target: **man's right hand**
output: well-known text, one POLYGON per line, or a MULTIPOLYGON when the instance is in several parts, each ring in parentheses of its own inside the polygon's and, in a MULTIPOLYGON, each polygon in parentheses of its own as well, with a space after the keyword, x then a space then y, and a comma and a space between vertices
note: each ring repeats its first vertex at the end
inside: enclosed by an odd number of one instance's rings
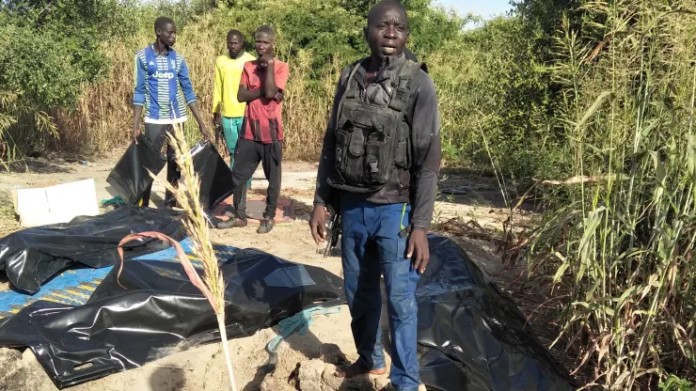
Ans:
POLYGON ((262 68, 266 68, 267 67, 269 63, 273 61, 275 56, 273 51, 269 51, 261 55, 258 61, 262 68))
POLYGON ((138 144, 138 136, 139 136, 141 132, 139 126, 138 128, 134 128, 132 132, 132 136, 133 140, 136 145, 138 144))
POLYGON ((323 205, 315 205, 313 209, 309 224, 311 233, 314 240, 317 244, 323 243, 326 238, 326 207, 323 205))
POLYGON ((214 113, 214 116, 213 123, 215 127, 220 127, 222 122, 221 119, 221 115, 218 113, 214 113))

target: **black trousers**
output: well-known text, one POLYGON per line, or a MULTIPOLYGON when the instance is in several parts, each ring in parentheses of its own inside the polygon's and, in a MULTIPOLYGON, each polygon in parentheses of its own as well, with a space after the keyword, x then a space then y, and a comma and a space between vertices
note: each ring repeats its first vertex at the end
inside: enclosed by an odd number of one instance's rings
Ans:
MULTIPOLYGON (((167 134, 173 132, 173 126, 170 124, 159 124, 145 123, 145 131, 144 136, 149 139, 153 146, 157 151, 161 151, 165 143, 167 147, 166 151, 167 165, 167 181, 176 188, 178 184, 181 174, 178 166, 176 162, 176 156, 174 148, 168 142, 167 134)), ((167 190, 165 194, 165 206, 173 207, 177 204, 173 194, 167 190)), ((152 183, 144 193, 142 200, 142 207, 148 207, 152 188, 152 183)))
POLYGON ((244 186, 253 175, 261 162, 265 176, 269 183, 267 190, 266 208, 263 216, 267 219, 271 219, 275 218, 281 183, 282 142, 273 142, 268 144, 240 138, 236 146, 232 178, 234 192, 233 195, 233 204, 238 218, 247 218, 246 211, 246 186, 244 186))

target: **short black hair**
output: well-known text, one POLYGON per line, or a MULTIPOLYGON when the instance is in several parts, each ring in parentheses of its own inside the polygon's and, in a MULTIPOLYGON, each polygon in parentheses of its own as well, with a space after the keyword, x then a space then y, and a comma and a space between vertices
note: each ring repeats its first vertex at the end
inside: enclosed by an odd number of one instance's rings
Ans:
POLYGON ((158 29, 163 29, 166 25, 170 24, 175 25, 174 21, 170 18, 166 17, 159 17, 155 20, 154 24, 154 28, 155 32, 156 33, 158 29))
POLYGON ((227 37, 230 38, 231 36, 235 36, 239 38, 242 41, 244 41, 244 35, 239 30, 233 29, 234 30, 230 30, 227 34, 227 37))
POLYGON ((381 0, 371 8, 368 14, 367 19, 367 23, 369 27, 370 23, 379 13, 388 8, 394 7, 400 11, 404 13, 406 23, 408 24, 408 19, 406 11, 404 7, 399 0, 381 0))
POLYGON ((263 25, 258 27, 254 33, 254 37, 256 37, 256 34, 263 33, 267 34, 273 38, 275 38, 275 32, 273 28, 269 25, 263 25))

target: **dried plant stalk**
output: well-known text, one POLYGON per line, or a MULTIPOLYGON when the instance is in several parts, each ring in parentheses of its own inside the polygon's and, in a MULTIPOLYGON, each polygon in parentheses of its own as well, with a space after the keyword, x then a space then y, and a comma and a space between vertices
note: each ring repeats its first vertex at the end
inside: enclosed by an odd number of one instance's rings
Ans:
POLYGON ((184 135, 183 125, 175 123, 173 133, 168 135, 169 141, 175 150, 177 163, 181 172, 181 178, 176 189, 170 183, 165 183, 166 188, 173 193, 177 201, 186 214, 183 223, 192 242, 193 254, 202 261, 204 274, 201 279, 179 243, 167 236, 158 232, 145 232, 125 237, 121 242, 118 249, 121 261, 118 277, 120 277, 123 267, 123 251, 121 246, 131 240, 143 237, 151 237, 171 243, 177 251, 178 258, 191 282, 201 291, 208 300, 216 315, 223 349, 233 391, 237 390, 230 356, 227 344, 227 337, 225 323, 225 302, 224 298, 225 286, 215 253, 212 244, 209 239, 209 229, 206 216, 199 201, 200 182, 194 169, 192 156, 184 135))

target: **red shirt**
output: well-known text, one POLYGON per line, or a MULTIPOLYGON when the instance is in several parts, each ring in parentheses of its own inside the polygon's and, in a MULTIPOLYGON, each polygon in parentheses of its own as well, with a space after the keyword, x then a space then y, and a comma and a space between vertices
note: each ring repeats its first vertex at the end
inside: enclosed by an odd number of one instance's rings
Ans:
MULTIPOLYGON (((262 97, 247 103, 245 111, 243 130, 241 138, 261 142, 265 144, 283 140, 282 107, 282 103, 275 100, 262 97)), ((240 83, 240 86, 245 86, 249 90, 257 90, 262 88, 262 77, 265 81, 265 70, 258 65, 258 60, 245 63, 240 83)), ((289 67, 287 63, 274 59, 275 82, 277 87, 281 90, 285 90, 286 85, 289 75, 289 67)))

